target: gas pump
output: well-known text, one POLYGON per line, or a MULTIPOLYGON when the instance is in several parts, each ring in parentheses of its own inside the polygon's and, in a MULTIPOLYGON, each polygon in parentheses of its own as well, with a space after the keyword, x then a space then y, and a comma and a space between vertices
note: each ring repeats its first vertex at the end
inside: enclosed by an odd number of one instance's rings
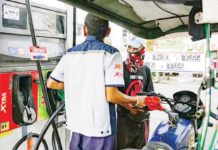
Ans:
MULTIPOLYGON (((0 0, 0 10, 2 15, 0 17, 0 90, 0 147, 4 147, 6 149, 12 149, 13 145, 20 139, 26 135, 28 130, 34 131, 34 129, 41 128, 45 123, 48 118, 44 98, 39 80, 39 75, 34 61, 30 61, 31 54, 29 52, 30 47, 32 44, 28 18, 25 1, 23 0, 16 0, 10 1, 4 0, 0 0), (12 144, 6 145, 1 144, 10 142, 12 144)), ((41 63, 44 77, 45 80, 46 78, 56 65, 60 58, 65 53, 66 47, 65 48, 66 38, 66 26, 67 12, 68 11, 34 3, 32 3, 32 16, 35 27, 35 32, 38 45, 47 51, 48 60, 41 63)), ((59 99, 59 96, 55 96, 54 100, 59 99)))

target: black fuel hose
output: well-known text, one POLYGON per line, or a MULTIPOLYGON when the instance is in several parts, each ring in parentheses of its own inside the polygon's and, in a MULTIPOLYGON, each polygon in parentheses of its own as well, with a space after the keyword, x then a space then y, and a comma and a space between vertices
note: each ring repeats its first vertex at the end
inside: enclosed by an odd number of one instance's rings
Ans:
MULTIPOLYGON (((52 146, 53 150, 59 150, 57 148, 57 144, 56 143, 54 131, 52 133, 52 146)), ((66 121, 60 121, 62 122, 57 122, 56 124, 57 128, 59 128, 63 126, 65 123, 66 125, 66 121)), ((60 114, 59 112, 58 115, 60 114)))
MULTIPOLYGON (((49 117, 53 116, 52 115, 52 112, 50 102, 49 104, 49 99, 46 86, 45 85, 42 73, 41 64, 40 60, 37 60, 36 63, 39 76, 39 79, 41 84, 42 90, 44 97, 46 105, 46 107, 49 117)), ((37 47, 37 43, 34 29, 32 17, 31 8, 29 0, 26 0, 26 3, 27 7, 26 5, 28 16, 28 18, 30 29, 32 40, 33 46, 36 47, 37 47)), ((57 141, 58 147, 59 150, 62 150, 62 147, 60 137, 58 131, 56 127, 55 122, 52 122, 52 126, 55 134, 57 136, 55 136, 57 141)))
POLYGON ((38 150, 39 147, 41 142, 42 142, 42 140, 49 127, 51 124, 52 123, 53 123, 55 118, 65 105, 65 103, 62 103, 59 107, 52 115, 49 119, 46 124, 42 130, 38 139, 35 145, 34 150, 38 150))
MULTIPOLYGON (((19 140, 15 145, 12 150, 17 150, 21 144, 27 140, 28 139, 34 137, 35 138, 39 138, 40 135, 36 133, 30 133, 26 135, 19 140)), ((47 143, 43 137, 42 142, 44 146, 44 149, 47 150, 48 150, 48 146, 47 143)))

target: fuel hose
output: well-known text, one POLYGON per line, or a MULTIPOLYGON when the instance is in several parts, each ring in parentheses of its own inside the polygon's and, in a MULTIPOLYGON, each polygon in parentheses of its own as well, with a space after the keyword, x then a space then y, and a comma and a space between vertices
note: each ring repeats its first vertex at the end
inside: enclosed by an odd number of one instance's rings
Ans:
POLYGON ((59 107, 52 115, 49 119, 41 132, 39 137, 35 145, 34 150, 38 150, 39 147, 41 143, 44 136, 48 129, 51 124, 52 123, 53 123, 55 118, 65 105, 65 103, 62 103, 59 107))
MULTIPOLYGON (((53 116, 52 115, 51 105, 50 104, 48 95, 46 86, 45 85, 42 73, 41 65, 41 61, 39 60, 36 61, 37 70, 39 75, 39 79, 42 87, 42 90, 44 97, 46 105, 46 107, 49 117, 53 116)), ((26 0, 26 5, 28 16, 29 25, 32 39, 32 43, 34 47, 38 47, 37 44, 35 33, 32 17, 30 1, 28 0, 26 0)), ((58 148, 60 150, 62 150, 62 147, 60 137, 56 126, 54 121, 53 120, 52 125, 57 142, 58 148)))
MULTIPOLYGON (((30 138, 34 138, 32 137, 37 138, 39 138, 39 134, 35 133, 30 133, 32 132, 29 133, 25 136, 20 139, 15 145, 12 150, 17 150, 21 145, 21 144, 30 138)), ((45 150, 48 150, 48 146, 46 141, 44 140, 46 139, 42 139, 42 142, 45 150)))

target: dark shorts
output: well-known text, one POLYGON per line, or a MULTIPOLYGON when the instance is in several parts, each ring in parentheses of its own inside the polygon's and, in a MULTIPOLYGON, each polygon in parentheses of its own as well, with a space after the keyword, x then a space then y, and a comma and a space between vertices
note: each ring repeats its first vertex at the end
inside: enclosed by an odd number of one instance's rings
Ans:
POLYGON ((114 150, 114 145, 115 137, 116 136, 112 135, 105 137, 88 137, 78 133, 73 132, 75 133, 72 133, 72 136, 70 144, 70 150, 114 150))
POLYGON ((118 150, 126 148, 132 148, 139 149, 143 148, 146 143, 148 142, 149 132, 149 119, 139 123, 132 120, 125 114, 119 113, 118 111, 117 133, 117 148, 118 150))

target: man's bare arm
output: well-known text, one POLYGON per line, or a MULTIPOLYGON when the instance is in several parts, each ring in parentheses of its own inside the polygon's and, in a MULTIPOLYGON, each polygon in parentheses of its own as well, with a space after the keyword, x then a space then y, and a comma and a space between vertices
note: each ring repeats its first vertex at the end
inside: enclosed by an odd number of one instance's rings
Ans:
POLYGON ((106 87, 106 95, 107 101, 113 103, 118 104, 128 109, 129 108, 130 108, 129 104, 136 105, 139 107, 143 107, 145 106, 144 99, 147 97, 145 96, 129 96, 125 94, 124 94, 121 92, 115 87, 106 87))
POLYGON ((53 89, 60 89, 58 90, 64 89, 64 83, 62 82, 58 82, 50 78, 47 80, 47 87, 53 89))

